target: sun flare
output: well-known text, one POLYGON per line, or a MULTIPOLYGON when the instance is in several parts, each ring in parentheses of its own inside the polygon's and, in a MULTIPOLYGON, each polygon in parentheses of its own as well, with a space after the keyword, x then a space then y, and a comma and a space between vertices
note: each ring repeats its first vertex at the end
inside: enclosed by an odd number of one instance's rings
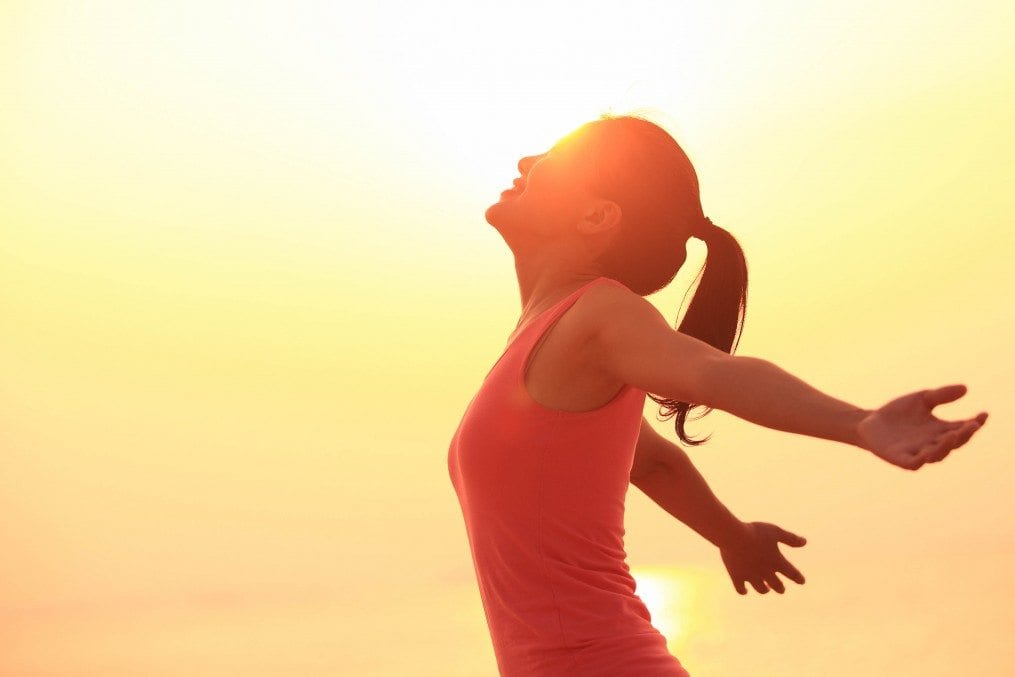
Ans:
POLYGON ((689 629, 700 616, 700 608, 699 597, 704 579, 702 575, 684 568, 666 567, 642 567, 632 569, 632 575, 636 581, 636 594, 643 600, 651 615, 652 623, 664 636, 671 647, 681 644, 688 638, 689 629))

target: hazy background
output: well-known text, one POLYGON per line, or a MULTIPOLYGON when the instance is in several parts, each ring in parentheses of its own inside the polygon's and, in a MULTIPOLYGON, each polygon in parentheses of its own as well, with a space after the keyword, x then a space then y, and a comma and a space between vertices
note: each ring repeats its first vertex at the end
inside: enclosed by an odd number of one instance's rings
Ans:
MULTIPOLYGON (((1015 661, 1013 480, 1011 267, 1015 166, 1015 4, 972 0, 963 3, 891 2, 362 3, 4 2, 0 14, 0 675, 496 675, 496 667, 445 455, 458 420, 519 318, 512 255, 482 214, 517 174, 514 163, 602 112, 650 107, 689 153, 699 173, 705 214, 740 238, 750 263, 749 307, 738 353, 765 357, 832 395, 871 408, 912 390, 965 382, 969 394, 934 413, 950 420, 991 412, 985 429, 942 463, 907 472, 845 445, 767 430, 717 411, 688 429, 713 441, 689 452, 716 492, 741 519, 775 522, 810 539, 803 549, 784 548, 808 580, 779 594, 737 596, 714 548, 631 488, 627 524, 629 563, 671 649, 695 676, 1002 675, 1015 661)), ((672 286, 650 298, 672 323, 705 251, 692 239, 686 266, 672 286)))

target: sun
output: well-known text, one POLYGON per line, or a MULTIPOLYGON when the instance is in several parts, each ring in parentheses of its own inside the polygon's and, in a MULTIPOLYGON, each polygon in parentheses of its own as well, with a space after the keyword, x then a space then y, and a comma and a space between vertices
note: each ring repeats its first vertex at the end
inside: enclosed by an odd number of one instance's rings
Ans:
POLYGON ((709 584, 708 575, 688 568, 664 567, 640 567, 630 569, 636 583, 636 593, 642 600, 650 612, 652 625, 664 636, 671 651, 677 654, 683 652, 686 644, 692 639, 691 635, 707 629, 708 621, 702 605, 702 593, 709 584))

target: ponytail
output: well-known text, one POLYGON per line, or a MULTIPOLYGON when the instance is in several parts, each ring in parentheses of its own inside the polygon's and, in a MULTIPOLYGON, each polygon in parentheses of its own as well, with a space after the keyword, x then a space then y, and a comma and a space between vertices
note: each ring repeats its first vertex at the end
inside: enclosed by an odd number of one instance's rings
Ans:
MULTIPOLYGON (((593 193, 616 202, 624 215, 618 235, 595 258, 599 273, 619 281, 644 298, 671 283, 687 259, 686 244, 690 236, 702 239, 707 245, 707 260, 695 280, 699 282, 686 313, 676 330, 732 355, 742 329, 747 299, 747 264, 740 244, 729 232, 704 218, 697 174, 688 156, 673 136, 657 124, 638 116, 604 114, 599 120, 585 125, 587 155, 582 159, 589 172, 587 183, 593 193)), ((679 440, 694 447, 708 440, 691 440, 684 430, 690 409, 704 405, 645 394, 660 406, 661 421, 676 416, 675 428, 679 440)), ((696 420, 706 415, 712 409, 706 408, 696 420)))
MULTIPOLYGON (((700 280, 686 313, 676 330, 701 340, 722 351, 733 354, 741 332, 746 311, 747 291, 747 265, 743 250, 732 234, 706 220, 706 226, 698 237, 705 241, 707 248, 706 261, 695 280, 700 280)), ((687 436, 684 430, 689 410, 704 405, 647 395, 659 405, 663 421, 676 415, 675 430, 680 440, 689 445, 696 446, 710 439, 693 440, 687 436)), ((698 420, 708 414, 713 408, 707 408, 693 420, 698 420)))

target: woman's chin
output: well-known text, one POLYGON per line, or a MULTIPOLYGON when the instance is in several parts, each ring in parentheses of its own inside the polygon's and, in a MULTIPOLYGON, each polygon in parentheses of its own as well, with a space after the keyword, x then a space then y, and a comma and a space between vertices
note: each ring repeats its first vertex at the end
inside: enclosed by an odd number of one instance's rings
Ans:
POLYGON ((504 205, 504 201, 503 199, 487 207, 485 214, 485 218, 488 223, 495 226, 498 224, 494 222, 498 220, 498 216, 501 212, 504 205))
POLYGON ((486 213, 482 215, 486 218, 486 222, 492 225, 497 225, 493 222, 496 218, 497 208, 500 204, 498 201, 496 204, 492 204, 486 208, 486 213))
POLYGON ((513 220, 509 214, 513 213, 517 213, 517 209, 512 207, 512 203, 516 202, 519 198, 521 193, 515 190, 508 190, 502 192, 498 201, 487 208, 485 215, 487 222, 494 226, 498 226, 506 223, 509 219, 513 220))

